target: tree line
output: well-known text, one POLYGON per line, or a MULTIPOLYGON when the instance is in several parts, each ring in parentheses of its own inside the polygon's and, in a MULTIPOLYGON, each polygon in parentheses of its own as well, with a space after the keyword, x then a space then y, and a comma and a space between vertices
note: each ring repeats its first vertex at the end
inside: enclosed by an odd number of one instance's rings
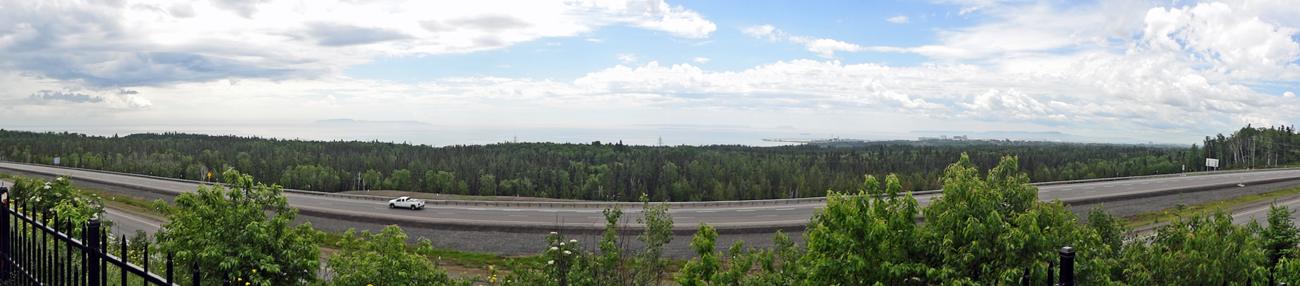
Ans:
POLYGON ((912 141, 874 142, 858 146, 842 147, 811 145, 760 147, 729 145, 654 147, 594 142, 581 144, 519 143, 438 147, 370 141, 307 141, 270 138, 171 133, 98 136, 64 132, 32 132, 0 130, 0 160, 22 162, 57 165, 187 179, 217 180, 215 175, 233 167, 263 181, 289 188, 331 192, 381 189, 483 196, 518 196, 589 200, 632 201, 644 193, 653 201, 695 201, 791 198, 825 196, 828 190, 853 189, 862 174, 878 176, 897 175, 903 190, 928 190, 942 187, 942 168, 966 152, 976 167, 991 168, 1005 155, 1017 156, 1030 180, 1036 182, 1160 174, 1204 169, 1205 158, 1221 158, 1227 168, 1263 167, 1291 164, 1300 159, 1300 137, 1292 127, 1255 128, 1248 126, 1228 136, 1207 137, 1203 145, 1186 148, 1171 146, 999 141, 947 141, 942 144, 912 141))

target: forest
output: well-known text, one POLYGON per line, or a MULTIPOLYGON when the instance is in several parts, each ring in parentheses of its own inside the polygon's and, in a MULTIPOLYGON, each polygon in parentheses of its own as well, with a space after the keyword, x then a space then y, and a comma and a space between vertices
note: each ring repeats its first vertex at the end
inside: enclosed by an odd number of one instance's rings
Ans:
POLYGON ((1037 182, 1161 174, 1205 170, 1205 158, 1221 158, 1220 168, 1257 168, 1287 165, 1300 160, 1300 136, 1293 127, 1245 127, 1229 135, 1207 136, 1202 144, 1187 148, 1162 145, 1135 145, 1005 141, 946 141, 939 145, 925 141, 888 141, 847 147, 810 145, 763 147, 731 145, 695 146, 636 146, 596 141, 588 144, 518 143, 439 147, 371 141, 310 141, 176 133, 97 136, 74 133, 12 131, 0 129, 0 160, 55 165, 83 168, 197 180, 216 180, 208 176, 233 168, 254 176, 261 182, 297 189, 331 192, 358 190, 391 190, 485 196, 517 196, 610 201, 634 201, 643 193, 655 201, 691 201, 768 199, 826 196, 828 190, 854 189, 863 174, 881 177, 895 174, 904 190, 940 189, 943 168, 966 152, 978 168, 992 168, 1002 156, 1015 156, 1031 181, 1037 182))

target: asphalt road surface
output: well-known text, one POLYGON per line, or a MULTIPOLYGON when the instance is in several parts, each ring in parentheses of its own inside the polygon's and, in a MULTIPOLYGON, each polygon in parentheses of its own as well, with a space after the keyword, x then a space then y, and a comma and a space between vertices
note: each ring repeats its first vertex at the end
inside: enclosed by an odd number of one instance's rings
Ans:
MULTIPOLYGON (((603 226, 604 222, 601 208, 468 206, 450 205, 429 205, 424 210, 392 209, 383 201, 344 198, 292 193, 286 193, 290 205, 309 215, 382 223, 397 221, 417 225, 460 225, 483 226, 485 230, 509 230, 508 226, 541 228, 584 227, 590 228, 603 226)), ((1300 179, 1300 170, 1288 169, 1284 170, 1260 170, 1236 173, 1205 174, 1113 181, 1040 186, 1040 200, 1060 199, 1066 201, 1095 200, 1110 197, 1129 196, 1235 184, 1247 184, 1282 179, 1300 179)), ((806 222, 824 202, 811 202, 794 204, 742 206, 676 207, 670 211, 679 230, 692 230, 701 221, 720 228, 740 228, 779 225, 798 225, 806 222)), ((140 187, 177 194, 197 189, 199 185, 194 183, 53 167, 10 163, 0 163, 0 170, 8 169, 36 173, 69 175, 75 180, 93 180, 103 183, 140 187)), ((625 208, 625 216, 634 217, 641 211, 639 207, 625 208)), ((923 206, 938 194, 916 196, 923 206)))

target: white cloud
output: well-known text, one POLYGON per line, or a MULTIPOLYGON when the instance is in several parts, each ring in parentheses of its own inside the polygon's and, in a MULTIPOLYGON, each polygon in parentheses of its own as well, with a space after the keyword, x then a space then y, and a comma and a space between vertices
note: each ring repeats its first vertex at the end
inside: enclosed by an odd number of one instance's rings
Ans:
POLYGON ((1153 8, 1146 13, 1145 24, 1139 48, 1162 53, 1187 53, 1194 61, 1212 65, 1221 72, 1234 77, 1300 80, 1300 68, 1296 63, 1300 58, 1300 45, 1295 38, 1300 29, 1281 26, 1261 20, 1258 16, 1246 15, 1236 12, 1233 7, 1223 3, 1203 3, 1193 6, 1187 6, 1180 9, 1153 8))
POLYGON ((702 57, 696 57, 691 60, 698 63, 706 63, 710 61, 710 59, 702 57))
POLYGON ((901 15, 897 16, 886 19, 886 21, 894 23, 902 24, 911 22, 910 21, 910 19, 906 16, 901 15))
POLYGON ((634 54, 629 53, 625 54, 619 54, 617 58, 624 63, 629 63, 638 62, 638 57, 634 54))
POLYGON ((313 78, 335 73, 345 67, 371 61, 375 57, 465 53, 495 49, 542 38, 577 36, 602 26, 625 25, 659 31, 680 37, 703 38, 716 30, 716 25, 695 11, 656 0, 582 0, 518 1, 496 0, 461 2, 413 1, 309 1, 283 0, 178 2, 155 0, 92 1, 57 0, 53 1, 6 1, 0 7, 0 58, 7 68, 96 87, 158 85, 232 78, 313 78))
POLYGON ((764 39, 771 41, 776 41, 784 38, 784 34, 771 25, 757 25, 755 26, 748 27, 742 30, 743 33, 757 38, 764 39))

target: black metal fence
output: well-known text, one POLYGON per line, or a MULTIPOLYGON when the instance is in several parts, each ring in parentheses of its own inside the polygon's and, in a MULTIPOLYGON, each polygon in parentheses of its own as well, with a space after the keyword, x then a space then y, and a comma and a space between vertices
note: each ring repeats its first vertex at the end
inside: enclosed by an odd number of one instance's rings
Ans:
MULTIPOLYGON (((30 212, 31 208, 3 204, 0 216, 0 284, 9 285, 177 285, 173 279, 175 261, 170 253, 166 255, 163 274, 150 273, 148 247, 138 256, 144 265, 136 265, 129 262, 127 257, 136 255, 128 251, 128 243, 124 235, 119 242, 120 248, 117 255, 111 254, 106 227, 102 228, 99 219, 91 219, 83 225, 74 225, 51 214, 36 214, 30 212)), ((189 285, 200 285, 201 274, 197 264, 191 264, 189 276, 193 280, 189 285)))

